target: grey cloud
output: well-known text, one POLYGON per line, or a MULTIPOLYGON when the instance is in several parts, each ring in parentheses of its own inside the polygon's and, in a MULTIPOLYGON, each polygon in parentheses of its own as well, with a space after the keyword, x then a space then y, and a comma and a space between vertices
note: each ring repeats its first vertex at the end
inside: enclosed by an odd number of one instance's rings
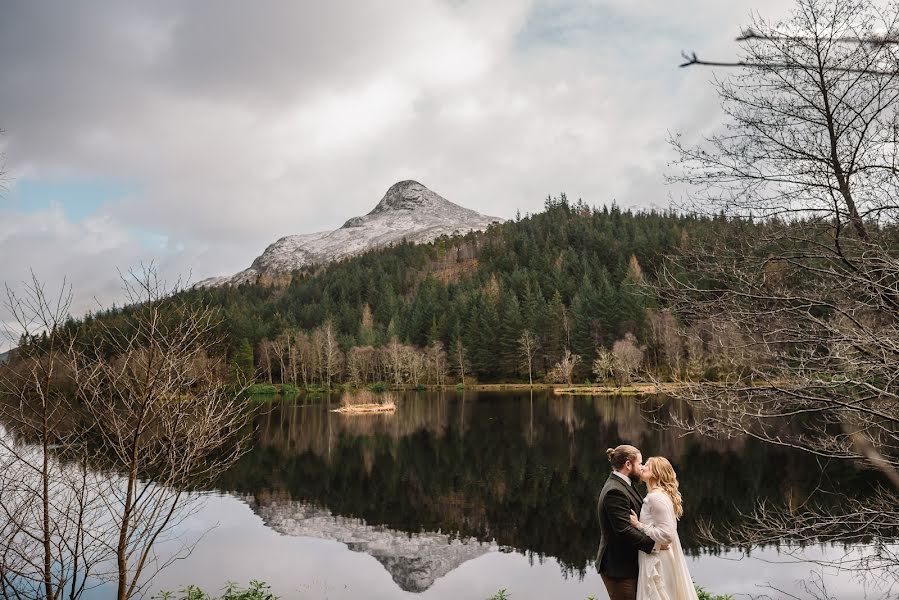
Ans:
MULTIPOLYGON (((669 130, 706 131, 719 121, 709 72, 676 69, 681 48, 726 56, 736 50, 732 39, 752 7, 783 11, 783 3, 699 0, 689 3, 551 0, 498 0, 488 3, 433 0, 306 2, 159 2, 138 4, 90 1, 76 3, 0 2, 0 126, 8 130, 6 154, 16 177, 110 177, 130 182, 137 191, 126 202, 105 208, 111 228, 125 236, 114 254, 121 261, 149 257, 128 235, 136 227, 168 236, 172 250, 160 253, 170 272, 192 270, 196 278, 240 270, 278 236, 337 227, 349 217, 367 212, 395 180, 418 179, 451 200, 499 217, 540 210, 545 196, 563 191, 597 205, 615 199, 624 206, 665 206, 667 193, 660 179, 670 155, 664 139, 669 130)), ((30 259, 56 274, 70 271, 110 298, 111 258, 68 261, 68 249, 88 233, 74 226, 38 241, 27 232, 4 243, 4 251, 42 257, 30 259)))

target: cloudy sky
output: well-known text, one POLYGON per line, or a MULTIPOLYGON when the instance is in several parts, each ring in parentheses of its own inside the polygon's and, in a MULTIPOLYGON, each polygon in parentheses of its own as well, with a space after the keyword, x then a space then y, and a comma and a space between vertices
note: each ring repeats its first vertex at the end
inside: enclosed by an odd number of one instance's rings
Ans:
POLYGON ((66 276, 75 284, 75 313, 119 299, 117 270, 154 260, 166 277, 189 276, 194 280, 242 270, 278 236, 336 228, 349 217, 368 212, 395 180, 416 179, 455 203, 503 218, 540 210, 546 195, 563 192, 597 206, 614 200, 624 207, 666 207, 670 201, 661 176, 671 156, 664 139, 670 130, 697 136, 721 123, 708 69, 679 70, 680 50, 696 50, 704 57, 733 57, 735 37, 753 10, 771 18, 782 15, 789 3, 771 0, 383 0, 166 2, 67 2, 0 0, 0 140, 8 177, 0 203, 0 281, 17 287, 32 269, 53 288, 66 276))

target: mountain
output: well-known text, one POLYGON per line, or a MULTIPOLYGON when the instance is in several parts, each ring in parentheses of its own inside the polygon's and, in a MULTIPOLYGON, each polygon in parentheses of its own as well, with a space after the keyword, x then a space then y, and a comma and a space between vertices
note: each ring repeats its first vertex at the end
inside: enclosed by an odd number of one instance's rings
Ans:
POLYGON ((399 182, 390 187, 375 208, 366 215, 350 218, 339 230, 287 236, 271 244, 247 269, 229 277, 214 277, 199 282, 196 287, 210 287, 270 281, 307 266, 325 264, 405 240, 414 243, 428 243, 441 236, 486 229, 492 222, 502 222, 499 218, 484 215, 453 203, 416 181, 407 180, 399 182))
POLYGON ((9 359, 12 353, 12 350, 11 350, 1 353, 0 354, 0 364, 4 364, 4 363, 8 362, 9 359))
POLYGON ((257 500, 252 497, 243 498, 255 513, 259 515, 267 527, 283 535, 310 537, 341 542, 352 551, 367 553, 381 563, 401 589, 407 592, 420 593, 426 591, 436 580, 452 571, 463 563, 498 549, 496 543, 482 543, 472 539, 462 539, 445 534, 427 532, 411 534, 379 526, 368 525, 364 521, 332 514, 329 510, 290 500, 280 499, 257 500))

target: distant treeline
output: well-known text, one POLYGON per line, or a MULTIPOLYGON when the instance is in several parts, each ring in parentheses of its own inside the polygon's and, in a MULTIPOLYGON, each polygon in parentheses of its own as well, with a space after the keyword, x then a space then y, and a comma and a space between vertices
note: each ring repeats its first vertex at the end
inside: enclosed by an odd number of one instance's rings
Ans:
MULTIPOLYGON (((696 323, 690 331, 659 309, 648 285, 665 257, 731 225, 727 220, 653 211, 622 211, 618 206, 592 208, 580 201, 571 204, 565 196, 546 199, 544 211, 462 236, 443 237, 428 245, 403 243, 332 264, 296 271, 287 286, 246 285, 182 291, 190 300, 222 307, 222 343, 217 360, 222 362, 222 372, 257 372, 260 378, 311 385, 341 382, 444 383, 445 378, 472 378, 484 382, 528 380, 530 363, 534 380, 551 379, 580 382, 610 377, 627 378, 643 369, 713 375, 720 335, 710 336, 696 323), (535 342, 529 358, 521 343, 527 331, 535 342)), ((102 341, 102 325, 127 326, 129 308, 116 308, 70 323, 82 340, 102 341)))

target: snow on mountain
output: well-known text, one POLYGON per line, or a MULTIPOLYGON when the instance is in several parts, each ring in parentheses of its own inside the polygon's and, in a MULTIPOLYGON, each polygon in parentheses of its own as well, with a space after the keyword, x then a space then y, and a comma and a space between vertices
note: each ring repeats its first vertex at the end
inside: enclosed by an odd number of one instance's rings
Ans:
POLYGON ((379 526, 366 525, 364 521, 332 514, 329 510, 290 500, 280 499, 256 500, 248 496, 244 499, 255 513, 259 515, 267 527, 283 535, 310 537, 335 541, 345 544, 351 551, 367 553, 381 563, 402 590, 417 593, 425 592, 436 580, 452 571, 463 563, 498 549, 496 543, 483 543, 476 540, 454 538, 442 533, 423 533, 411 534, 379 526))
POLYGON ((492 222, 502 222, 499 218, 483 215, 473 210, 464 208, 447 200, 416 181, 407 180, 399 182, 390 187, 376 207, 366 215, 350 218, 339 230, 287 236, 273 243, 255 260, 249 268, 230 277, 214 277, 198 282, 197 287, 208 287, 256 282, 263 278, 275 278, 309 265, 320 265, 404 240, 414 243, 428 243, 441 236, 486 229, 492 222))

